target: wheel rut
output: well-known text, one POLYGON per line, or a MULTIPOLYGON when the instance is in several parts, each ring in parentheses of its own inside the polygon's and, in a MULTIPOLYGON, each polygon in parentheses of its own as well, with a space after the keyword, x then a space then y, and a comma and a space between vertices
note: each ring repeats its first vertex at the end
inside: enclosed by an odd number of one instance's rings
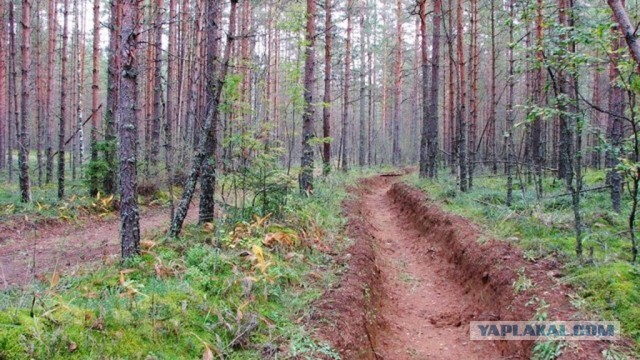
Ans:
POLYGON ((475 308, 474 301, 459 283, 448 278, 453 266, 441 255, 438 245, 425 241, 423 232, 416 228, 413 222, 402 213, 389 194, 392 181, 376 183, 362 199, 363 212, 367 221, 381 282, 380 289, 383 295, 377 312, 384 326, 377 334, 374 354, 381 359, 489 359, 500 358, 500 353, 491 342, 470 342, 467 314, 475 308))

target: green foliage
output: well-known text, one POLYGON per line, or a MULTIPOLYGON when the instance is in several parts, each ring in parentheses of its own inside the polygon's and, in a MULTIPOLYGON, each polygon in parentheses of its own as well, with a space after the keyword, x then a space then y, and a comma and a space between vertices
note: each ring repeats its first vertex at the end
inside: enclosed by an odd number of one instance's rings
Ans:
MULTIPOLYGON (((115 171, 112 167, 113 165, 104 156, 100 156, 95 160, 91 160, 86 164, 84 183, 88 189, 96 189, 104 193, 104 182, 109 172, 115 171)), ((102 154, 108 153, 117 154, 117 141, 112 141, 103 140, 96 142, 96 147, 99 153, 102 154)), ((115 158, 113 161, 117 161, 115 158)))
POLYGON ((553 360, 557 358, 562 354, 562 350, 565 346, 564 342, 550 340, 550 341, 541 342, 537 342, 534 346, 532 360, 553 360))

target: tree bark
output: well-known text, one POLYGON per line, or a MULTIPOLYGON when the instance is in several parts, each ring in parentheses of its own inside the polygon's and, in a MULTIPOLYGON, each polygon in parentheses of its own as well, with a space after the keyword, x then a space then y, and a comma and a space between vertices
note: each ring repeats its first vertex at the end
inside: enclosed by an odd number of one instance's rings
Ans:
POLYGON ((619 29, 626 41, 631 55, 637 65, 638 71, 640 71, 640 43, 638 43, 638 39, 636 27, 632 23, 625 9, 624 0, 606 0, 612 10, 619 29))
POLYGON ((432 41, 431 72, 431 85, 430 92, 428 126, 427 130, 428 134, 427 149, 428 162, 427 167, 429 179, 437 177, 437 161, 439 149, 439 123, 438 110, 440 82, 439 68, 440 66, 440 43, 442 15, 442 0, 434 0, 434 13, 432 41))
POLYGON ((397 21, 397 44, 396 53, 395 76, 395 80, 394 113, 392 139, 392 164, 398 166, 402 160, 402 157, 400 145, 400 131, 401 113, 402 75, 402 52, 403 48, 402 33, 402 1, 398 0, 397 3, 396 13, 397 21))
MULTIPOLYGON (((208 72, 207 87, 211 93, 207 107, 207 115, 203 124, 202 135, 199 140, 197 149, 189 175, 186 181, 181 200, 176 209, 169 234, 174 238, 179 235, 193 195, 197 181, 202 173, 206 173, 211 178, 211 188, 215 189, 215 171, 216 159, 211 157, 217 153, 217 127, 221 92, 227 75, 233 42, 235 38, 236 17, 238 0, 231 0, 231 9, 229 15, 229 29, 227 37, 227 43, 223 57, 220 73, 208 72), (207 161, 205 170, 203 168, 207 161)), ((200 202, 200 221, 213 217, 213 196, 211 192, 211 202, 206 204, 205 212, 203 212, 202 195, 200 202)), ((208 54, 216 54, 215 47, 219 45, 220 39, 215 36, 209 36, 207 42, 208 54)), ((216 19, 217 15, 208 14, 207 35, 215 35, 217 25, 210 20, 216 19)), ((207 56, 207 69, 214 69, 217 61, 214 56, 207 56)), ((218 5, 209 3, 208 12, 217 11, 218 5)), ((207 197, 204 201, 210 201, 207 197)), ((210 190, 205 193, 210 194, 210 190)))
POLYGON ((67 52, 68 34, 68 22, 69 0, 64 0, 64 15, 62 35, 61 62, 60 104, 60 112, 58 138, 58 194, 58 198, 60 199, 64 198, 65 190, 65 141, 66 119, 68 115, 67 110, 67 93, 66 93, 68 85, 67 76, 67 62, 68 56, 67 52))
POLYGON ((118 55, 120 50, 121 45, 119 36, 121 24, 122 5, 120 1, 112 0, 110 7, 110 20, 109 35, 110 33, 109 45, 107 75, 107 93, 105 117, 105 144, 104 158, 106 165, 106 173, 103 182, 104 191, 108 194, 114 194, 116 191, 116 184, 117 178, 116 171, 117 167, 116 160, 116 115, 118 103, 119 91, 120 67, 121 63, 118 55))
MULTIPOLYGON (((538 64, 535 71, 534 90, 534 100, 539 108, 545 106, 544 89, 544 70, 542 66, 544 60, 543 47, 543 15, 542 17, 543 5, 542 0, 537 0, 537 4, 536 9, 537 13, 536 22, 536 30, 537 48, 536 55, 538 64)), ((543 193, 542 181, 544 162, 544 147, 542 141, 542 123, 543 119, 538 116, 533 120, 532 129, 532 146, 536 177, 535 181, 537 198, 541 200, 543 193)))
POLYGON ((419 167, 419 176, 423 178, 428 177, 429 168, 428 147, 430 132, 429 128, 430 122, 429 112, 430 108, 428 100, 430 100, 429 95, 429 91, 428 72, 429 64, 427 44, 427 0, 421 0, 419 4, 419 20, 421 63, 422 80, 421 87, 423 101, 421 105, 422 115, 422 123, 420 147, 419 152, 420 156, 419 167))
MULTIPOLYGON (((219 58, 220 38, 220 27, 221 5, 207 3, 206 8, 207 13, 205 25, 206 46, 205 51, 207 61, 205 66, 206 76, 206 85, 210 92, 206 95, 207 103, 216 108, 207 109, 205 124, 212 117, 209 129, 202 133, 201 138, 205 140, 204 147, 205 157, 201 167, 201 175, 200 183, 201 189, 199 215, 199 223, 204 223, 214 219, 214 202, 218 139, 218 119, 220 95, 226 76, 226 65, 220 79, 216 79, 217 69, 217 62, 219 58)), ((232 5, 234 19, 230 22, 230 32, 235 31, 236 17, 235 13, 237 5, 232 5), (235 26, 232 30, 231 25, 235 26)), ((233 50, 233 42, 229 40, 227 46, 229 51, 233 50)), ((228 64, 228 58, 224 64, 228 64)))
POLYGON ((325 0, 325 33, 324 84, 323 111, 323 136, 325 140, 323 144, 323 174, 328 174, 331 168, 331 143, 327 140, 331 135, 331 67, 332 48, 331 47, 333 30, 332 17, 332 5, 331 0, 325 0))
POLYGON ((507 185, 506 206, 509 207, 512 205, 513 191, 513 165, 515 161, 514 157, 515 153, 513 137, 514 137, 514 124, 515 120, 514 105, 515 67, 515 63, 513 47, 514 35, 515 4, 515 0, 510 0, 509 7, 510 18, 512 19, 509 23, 509 36, 508 57, 508 89, 507 108, 506 131, 505 137, 506 145, 506 165, 507 185))
MULTIPOLYGON (((100 41, 100 0, 94 0, 93 9, 93 43, 92 64, 93 68, 92 73, 92 110, 90 141, 91 162, 95 164, 98 160, 98 140, 97 136, 98 128, 98 119, 99 95, 99 75, 100 41)), ((90 187, 89 191, 91 196, 96 196, 98 192, 98 180, 96 171, 89 174, 89 181, 90 187)))
MULTIPOLYGON (((29 148, 27 131, 29 116, 29 95, 30 91, 29 80, 29 69, 31 62, 30 56, 31 30, 31 5, 29 0, 22 0, 22 46, 21 50, 22 56, 21 83, 22 83, 21 106, 21 118, 18 136, 19 164, 20 173, 19 176, 19 181, 21 197, 21 201, 25 203, 31 201, 28 158, 29 148)), ((13 12, 13 2, 10 5, 10 11, 13 12)))
POLYGON ((119 150, 120 164, 120 191, 121 197, 120 208, 121 230, 121 250, 123 259, 139 254, 140 233, 137 194, 137 148, 138 102, 138 77, 139 67, 138 60, 139 10, 137 0, 118 0, 122 8, 121 26, 118 32, 120 47, 117 55, 122 62, 118 96, 117 116, 120 140, 119 150))
POLYGON ((302 134, 302 143, 301 172, 299 178, 299 185, 301 193, 309 195, 313 190, 313 174, 314 154, 311 142, 314 137, 314 120, 315 110, 313 102, 315 80, 314 76, 315 64, 315 53, 314 49, 315 43, 315 21, 316 9, 315 0, 307 0, 306 16, 307 20, 305 36, 305 59, 303 84, 304 88, 304 106, 302 134))
MULTIPOLYGON (((619 214, 621 210, 622 180, 622 176, 617 168, 621 154, 623 135, 623 122, 622 118, 625 114, 624 89, 617 84, 620 75, 617 67, 620 57, 618 51, 622 45, 622 39, 618 38, 613 41, 612 48, 612 58, 609 67, 609 80, 610 88, 608 92, 608 116, 607 137, 610 147, 606 154, 605 165, 608 170, 607 175, 607 182, 610 187, 610 194, 613 210, 619 214)), ((618 31, 612 28, 612 32, 618 31)))
POLYGON ((466 98, 466 93, 467 89, 465 72, 464 39, 463 12, 463 0, 458 0, 456 14, 457 27, 456 36, 458 84, 458 103, 456 109, 456 115, 458 127, 457 146, 459 159, 458 163, 459 167, 459 180, 460 190, 464 192, 468 190, 467 165, 467 139, 466 98))
POLYGON ((352 16, 353 0, 348 0, 346 12, 347 12, 347 26, 346 33, 345 56, 344 62, 345 66, 344 76, 342 114, 341 144, 340 149, 341 147, 341 167, 343 171, 347 171, 349 166, 348 155, 349 155, 348 146, 349 142, 347 138, 348 136, 349 114, 349 98, 351 62, 351 50, 352 16))
POLYGON ((7 135, 6 133, 9 122, 7 103, 7 82, 3 80, 6 79, 6 65, 5 61, 6 53, 6 31, 7 27, 5 23, 6 19, 5 14, 5 2, 0 2, 0 170, 4 169, 6 166, 7 145, 5 140, 7 135))
POLYGON ((365 43, 365 0, 361 0, 360 19, 360 84, 359 107, 359 137, 358 160, 359 167, 364 167, 366 163, 366 115, 365 111, 366 101, 365 93, 366 89, 365 77, 366 71, 366 63, 365 58, 366 54, 365 43))

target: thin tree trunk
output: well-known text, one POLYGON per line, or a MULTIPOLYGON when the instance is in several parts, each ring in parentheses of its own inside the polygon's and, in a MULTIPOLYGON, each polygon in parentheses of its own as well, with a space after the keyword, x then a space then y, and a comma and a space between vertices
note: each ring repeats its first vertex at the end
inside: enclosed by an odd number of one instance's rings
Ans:
POLYGON ((80 171, 82 171, 84 152, 83 106, 84 72, 85 53, 84 44, 84 10, 82 16, 82 20, 80 20, 80 10, 78 7, 78 2, 76 2, 76 7, 75 12, 76 16, 76 48, 77 52, 76 63, 76 135, 74 138, 77 142, 77 164, 80 171))
POLYGON ((394 114, 392 136, 392 164, 398 166, 402 160, 402 157, 400 145, 400 125, 402 112, 401 107, 402 81, 402 52, 403 48, 402 33, 402 1, 398 0, 397 3, 396 13, 397 19, 397 44, 396 53, 395 76, 395 81, 394 85, 395 89, 394 104, 394 114))
MULTIPOLYGON (((506 206, 510 207, 512 205, 513 191, 513 172, 512 167, 515 161, 514 156, 515 154, 513 136, 515 117, 514 108, 514 91, 515 79, 514 75, 515 71, 515 63, 513 46, 508 46, 508 87, 507 110, 507 116, 506 145, 506 163, 507 187, 506 206)), ((513 44, 514 38, 514 22, 509 20, 509 44, 513 44)), ((511 20, 515 18, 515 0, 510 0, 509 7, 509 12, 511 20)))
MULTIPOLYGON (((23 0, 22 3, 22 58, 21 81, 22 85, 21 106, 21 118, 18 136, 19 164, 20 172, 19 181, 21 197, 21 201, 25 203, 31 201, 28 159, 29 148, 27 131, 29 116, 29 95, 30 91, 29 80, 29 68, 31 63, 30 54, 31 32, 31 6, 29 0, 23 0)), ((10 11, 13 13, 13 3, 10 3, 10 11)), ((11 20, 12 25, 13 27, 13 19, 11 20)), ((12 37, 14 35, 12 30, 12 37)))
POLYGON ((331 135, 331 112, 332 108, 331 99, 331 50, 332 52, 331 43, 333 31, 332 17, 332 5, 331 0, 325 0, 325 54, 324 63, 325 67, 324 76, 323 118, 323 136, 325 140, 323 144, 323 172, 325 175, 329 173, 331 169, 331 143, 327 140, 331 135))
POLYGON ((120 46, 117 56, 122 60, 121 73, 119 84, 117 113, 120 141, 119 149, 120 165, 120 191, 121 197, 120 208, 121 230, 121 249, 123 259, 139 254, 140 231, 137 192, 137 172, 136 168, 137 144, 137 129, 139 114, 137 110, 138 102, 138 78, 139 66, 138 62, 139 4, 137 0, 117 0, 121 3, 122 11, 121 26, 118 33, 120 46))
POLYGON ((470 62, 469 66, 470 88, 471 93, 469 99, 469 105, 470 109, 469 116, 470 123, 469 130, 469 140, 468 185, 471 189, 473 182, 473 177, 476 159, 477 137, 478 111, 477 105, 478 101, 478 62, 479 58, 478 47, 478 0, 471 0, 472 7, 471 12, 471 39, 469 48, 470 50, 470 62))
POLYGON ((351 61, 351 42, 352 24, 351 20, 352 16, 353 0, 348 0, 346 12, 347 12, 347 23, 346 38, 345 61, 344 59, 345 66, 343 92, 342 126, 341 133, 341 167, 343 171, 347 171, 349 166, 348 155, 349 157, 348 142, 349 108, 349 97, 351 61))
MULTIPOLYGON (((209 92, 206 96, 208 106, 216 106, 206 111, 205 128, 207 126, 206 122, 211 121, 210 129, 203 129, 201 137, 205 141, 203 150, 205 154, 201 167, 201 174, 200 183, 201 189, 199 215, 199 223, 205 223, 213 220, 214 216, 215 173, 217 164, 218 128, 219 100, 226 74, 229 59, 225 59, 225 67, 220 79, 216 79, 220 43, 219 38, 221 9, 219 4, 207 4, 205 9, 207 13, 205 25, 206 46, 205 53, 207 61, 205 66, 206 76, 206 86, 209 92)), ((235 12, 237 6, 232 3, 234 20, 230 24, 230 33, 235 33, 236 16, 235 12)), ((227 45, 229 49, 225 50, 225 55, 233 49, 234 44, 230 39, 227 45)))
POLYGON ((304 106, 302 134, 302 144, 301 171, 299 179, 299 186, 302 193, 310 194, 313 189, 313 174, 314 154, 311 142, 314 137, 314 121, 315 109, 313 104, 315 79, 314 77, 315 61, 315 54, 314 50, 315 42, 315 23, 316 7, 315 0, 307 0, 306 16, 307 20, 305 36, 305 59, 303 84, 304 88, 304 106))
POLYGON ((428 146, 430 133, 429 130, 429 112, 430 108, 428 100, 430 100, 429 95, 429 91, 428 72, 429 64, 427 44, 427 0, 421 0, 419 4, 419 20, 421 63, 422 80, 421 87, 423 101, 421 105, 422 117, 421 138, 419 152, 420 156, 419 165, 419 176, 423 178, 428 176, 429 169, 428 146))
POLYGON ((428 163, 427 167, 429 179, 437 177, 437 162, 439 147, 439 129, 438 106, 440 83, 439 69, 440 59, 440 44, 442 13, 442 0, 434 0, 434 13, 432 41, 431 72, 431 82, 429 106, 430 106, 427 133, 428 131, 427 150, 428 163))
POLYGON ((64 13, 62 41, 61 56, 61 72, 60 95, 60 112, 58 138, 58 198, 63 199, 65 192, 65 139, 66 119, 68 115, 67 110, 67 95, 66 91, 68 86, 67 75, 67 62, 68 56, 67 52, 68 32, 68 24, 69 0, 64 0, 64 13))
POLYGON ((155 9, 155 16, 153 32, 155 36, 154 42, 150 45, 154 47, 153 97, 151 138, 150 159, 150 164, 153 168, 153 172, 156 173, 160 148, 160 134, 163 116, 163 103, 162 80, 162 42, 163 6, 163 0, 156 0, 155 9))
POLYGON ((4 169, 6 165, 7 144, 5 140, 6 138, 7 125, 10 125, 9 120, 10 119, 7 104, 7 82, 3 80, 6 79, 6 65, 5 61, 6 53, 5 46, 6 48, 6 31, 5 2, 1 1, 0 4, 0 170, 4 169))
POLYGON ((493 174, 497 175, 497 158, 496 125, 497 92, 496 89, 496 57, 497 55, 495 41, 496 32, 495 27, 495 0, 491 0, 490 21, 491 35, 490 33, 491 45, 490 55, 491 59, 490 84, 491 91, 490 104, 490 112, 488 120, 489 122, 489 132, 487 141, 488 147, 489 160, 491 161, 491 169, 493 174))
POLYGON ((105 144, 104 159, 107 166, 103 184, 104 191, 108 194, 114 194, 116 190, 116 170, 117 166, 116 161, 116 116, 118 101, 120 70, 120 61, 118 57, 120 46, 119 31, 120 33, 120 15, 122 8, 120 1, 112 1, 110 7, 110 22, 109 35, 110 33, 109 45, 107 75, 107 93, 105 117, 105 144))
MULTIPOLYGON (((97 137, 98 127, 99 88, 99 75, 100 41, 100 17, 100 0, 94 0, 93 9, 93 42, 92 65, 92 106, 91 131, 90 135, 91 139, 91 162, 95 164, 98 160, 98 141, 97 137)), ((96 196, 98 192, 98 180, 96 171, 92 171, 89 175, 90 176, 89 181, 90 187, 89 191, 91 196, 96 196)))
POLYGON ((366 69, 366 63, 365 58, 366 54, 365 43, 365 0, 362 0, 360 12, 360 80, 359 117, 360 122, 359 127, 359 137, 358 160, 359 167, 364 167, 366 163, 366 120, 365 107, 366 99, 365 95, 366 87, 365 79, 366 69))
MULTIPOLYGON (((617 168, 621 154, 623 135, 623 122, 622 118, 625 113, 624 89, 617 85, 617 81, 620 75, 617 68, 620 57, 618 51, 622 44, 622 39, 620 38, 614 40, 612 45, 613 49, 611 61, 609 65, 609 80, 610 88, 608 92, 608 116, 607 137, 610 147, 606 154, 605 165, 608 170, 607 175, 607 183, 611 186, 610 194, 613 210, 619 214, 621 210, 622 180, 622 176, 617 168)), ((617 32, 613 28, 611 32, 617 32)))
POLYGON ((468 190, 467 165, 467 141, 466 96, 467 89, 466 84, 465 68, 464 43, 463 8, 463 0, 458 0, 456 14, 457 27, 456 36, 457 60, 458 70, 457 68, 458 82, 458 103, 456 109, 456 113, 458 128, 457 144, 459 159, 459 174, 460 190, 464 192, 468 190))
MULTIPOLYGON (((543 107, 545 103, 543 87, 544 87, 543 65, 543 18, 542 14, 543 8, 542 0, 537 0, 537 6, 536 29, 537 49, 536 54, 538 63, 535 71, 534 92, 534 100, 539 107, 543 107)), ((537 198, 541 200, 543 193, 542 181, 544 161, 544 147, 542 141, 542 119, 538 116, 533 120, 532 129, 532 142, 533 158, 535 166, 536 184, 536 190, 537 198)))
MULTIPOLYGON (((207 108, 207 113, 195 156, 189 176, 186 181, 181 200, 177 207, 170 230, 170 236, 175 237, 179 235, 201 172, 206 173, 214 180, 216 160, 211 157, 217 153, 217 125, 219 113, 219 106, 221 93, 228 71, 232 47, 234 38, 238 0, 231 0, 231 8, 229 16, 229 29, 227 37, 227 43, 223 57, 220 74, 208 71, 207 86, 211 94, 207 108), (207 168, 203 169, 206 161, 207 168)), ((217 31, 216 26, 211 20, 219 16, 210 13, 217 11, 218 5, 209 3, 207 29, 207 46, 209 54, 216 54, 216 49, 219 45, 220 39, 214 35, 217 31)), ((213 194, 211 194, 211 203, 206 205, 205 214, 202 207, 202 195, 200 202, 200 221, 204 218, 213 217, 213 194)), ((207 57, 207 69, 214 70, 217 60, 213 55, 207 57)), ((215 189, 213 180, 210 188, 215 189)))
POLYGON ((45 117, 44 113, 46 101, 44 98, 43 87, 43 82, 44 76, 42 73, 41 50, 42 46, 42 20, 40 14, 41 0, 36 1, 36 7, 35 11, 36 15, 35 34, 36 41, 35 48, 35 79, 36 101, 35 107, 36 111, 36 148, 37 170, 37 182, 38 186, 42 186, 43 180, 43 161, 44 121, 45 117))
MULTIPOLYGON (((167 67, 167 85, 166 114, 164 129, 165 137, 165 163, 167 174, 168 188, 170 196, 170 219, 174 218, 173 180, 173 130, 177 127, 178 121, 176 115, 176 108, 173 95, 174 91, 174 85, 176 76, 175 71, 176 41, 177 41, 176 26, 177 21, 176 16, 176 12, 177 0, 169 0, 169 25, 168 44, 167 67)), ((180 97, 177 97, 179 102, 180 97)))
MULTIPOLYGON (((10 137, 15 136, 19 154, 19 172, 20 170, 21 160, 20 158, 22 149, 21 148, 20 122, 19 113, 18 96, 19 92, 17 86, 17 53, 15 41, 15 26, 14 5, 12 1, 9 4, 9 37, 10 59, 9 68, 10 76, 9 80, 10 94, 12 97, 11 110, 12 114, 13 134, 9 134, 10 137)), ((13 163, 13 148, 10 144, 9 164, 9 180, 12 181, 13 163)), ((20 187, 22 187, 21 178, 20 174, 20 187)))

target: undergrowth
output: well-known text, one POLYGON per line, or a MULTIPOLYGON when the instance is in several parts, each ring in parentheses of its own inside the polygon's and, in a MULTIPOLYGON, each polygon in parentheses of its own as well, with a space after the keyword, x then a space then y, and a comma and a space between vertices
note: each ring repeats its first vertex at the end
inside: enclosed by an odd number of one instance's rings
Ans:
MULTIPOLYGON (((414 174, 407 178, 407 182, 426 191, 430 199, 437 201, 447 210, 468 218, 483 227, 486 232, 497 238, 517 244, 522 250, 524 258, 530 262, 549 257, 564 263, 564 280, 576 288, 580 299, 573 299, 572 303, 583 305, 585 311, 607 320, 617 320, 621 322, 623 334, 636 341, 636 352, 640 351, 640 266, 630 263, 630 244, 626 221, 630 198, 623 199, 622 214, 616 214, 612 210, 608 191, 589 191, 584 193, 581 201, 585 235, 584 239, 585 257, 581 262, 576 258, 571 197, 567 195, 563 182, 552 178, 545 178, 543 182, 544 194, 542 201, 537 201, 534 186, 516 180, 512 208, 505 207, 506 181, 502 176, 475 176, 472 190, 466 193, 458 192, 455 178, 445 175, 435 180, 420 179, 414 174)), ((600 187, 604 182, 606 172, 590 170, 584 174, 585 189, 600 187)))
POLYGON ((110 263, 90 266, 68 277, 54 272, 48 276, 49 281, 33 284, 25 288, 0 292, 0 359, 36 358, 41 359, 93 358, 128 359, 222 358, 227 359, 290 358, 339 358, 337 352, 328 345, 315 340, 313 330, 305 325, 313 310, 310 304, 321 296, 324 290, 337 282, 341 270, 331 255, 347 247, 350 242, 340 234, 345 220, 340 216, 342 200, 347 196, 345 186, 364 173, 348 175, 337 174, 316 181, 316 189, 312 198, 289 193, 281 219, 255 214, 240 218, 224 217, 212 224, 186 226, 179 240, 166 239, 161 232, 142 241, 143 255, 121 264, 114 260, 110 263))

